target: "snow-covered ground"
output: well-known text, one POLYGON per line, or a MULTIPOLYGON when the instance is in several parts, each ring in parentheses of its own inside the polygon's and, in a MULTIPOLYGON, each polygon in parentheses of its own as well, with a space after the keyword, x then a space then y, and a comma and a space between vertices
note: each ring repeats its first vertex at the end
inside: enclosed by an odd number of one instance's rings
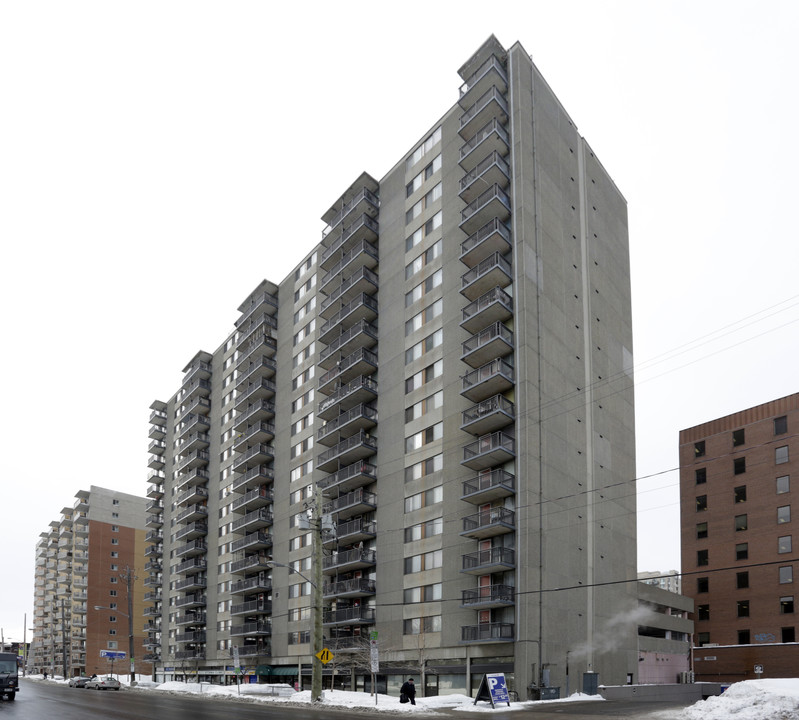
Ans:
MULTIPOLYGON (((708 698, 682 710, 651 714, 653 719, 670 720, 799 720, 799 679, 747 680, 733 684, 721 696, 708 698)), ((364 692, 336 691, 325 690, 322 702, 326 707, 363 708, 388 712, 433 712, 445 708, 472 712, 479 711, 493 712, 490 703, 481 701, 475 705, 473 699, 464 695, 445 695, 428 698, 416 697, 416 706, 399 703, 398 697, 380 694, 376 697, 364 692)), ((207 695, 218 699, 243 697, 252 702, 275 703, 310 704, 310 691, 294 692, 289 685, 243 684, 239 687, 197 683, 170 682, 159 684, 144 680, 138 683, 136 690, 143 692, 186 693, 207 695)), ((509 707, 502 705, 502 710, 522 710, 541 703, 552 704, 579 701, 603 701, 601 697, 576 693, 565 699, 536 702, 515 702, 509 707)), ((123 685, 129 684, 127 676, 118 676, 123 685)), ((32 679, 41 679, 42 675, 32 675, 32 679)), ((54 682, 66 682, 59 677, 54 682)))

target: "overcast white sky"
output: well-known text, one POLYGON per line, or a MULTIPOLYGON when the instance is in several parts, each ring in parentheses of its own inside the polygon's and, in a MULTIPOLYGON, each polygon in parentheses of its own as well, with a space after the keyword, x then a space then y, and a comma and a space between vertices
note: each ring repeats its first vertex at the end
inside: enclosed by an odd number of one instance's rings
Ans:
POLYGON ((797 391, 799 245, 794 217, 799 159, 796 141, 799 2, 642 2, 366 2, 45 2, 10 0, 0 4, 0 235, 2 246, 3 390, 0 523, 3 574, 0 619, 6 639, 22 640, 23 613, 32 624, 34 543, 77 491, 93 484, 144 495, 149 404, 175 391, 184 365, 200 349, 213 350, 231 329, 239 303, 263 277, 281 281, 320 239, 320 216, 363 169, 380 178, 457 99, 457 69, 492 31, 507 48, 518 40, 528 51, 628 200, 633 283, 639 495, 639 568, 660 571, 679 567, 678 430, 797 391))

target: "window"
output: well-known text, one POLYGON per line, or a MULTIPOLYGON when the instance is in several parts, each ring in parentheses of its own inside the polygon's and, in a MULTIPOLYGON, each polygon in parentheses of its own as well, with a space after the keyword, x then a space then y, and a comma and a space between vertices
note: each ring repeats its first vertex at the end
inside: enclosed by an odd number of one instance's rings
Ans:
POLYGON ((116 622, 117 620, 116 616, 112 616, 114 615, 110 616, 109 617, 109 622, 116 622))
POLYGON ((737 617, 749 617, 749 601, 747 600, 737 601, 737 617))
POLYGON ((733 431, 732 436, 732 441, 733 447, 737 447, 743 445, 745 442, 745 429, 741 429, 733 431))
POLYGON ((737 589, 744 589, 749 587, 749 575, 748 570, 744 572, 740 572, 736 574, 736 585, 737 589))
POLYGON ((740 543, 735 545, 735 552, 736 560, 744 560, 748 559, 748 543, 740 543))
POLYGON ((747 498, 746 486, 740 486, 735 488, 734 489, 734 502, 737 503, 745 502, 747 498))
POLYGON ((698 523, 696 526, 696 539, 703 539, 708 537, 708 526, 707 521, 703 523, 698 523))
POLYGON ((705 441, 699 441, 694 444, 694 458, 705 457, 705 441))
POLYGON ((789 535, 787 536, 783 536, 778 538, 778 554, 790 553, 792 550, 792 543, 791 536, 789 535))
POLYGON ((441 127, 440 126, 433 131, 434 132, 419 145, 416 149, 406 160, 406 171, 411 170, 416 163, 417 163, 441 141, 442 137, 441 127))
POLYGON ((407 308, 429 293, 435 288, 441 286, 443 279, 443 270, 438 268, 435 272, 406 293, 405 298, 405 307, 407 308))
POLYGON ((695 480, 697 485, 706 483, 707 477, 707 468, 699 468, 695 470, 695 480))
POLYGON ((114 545, 118 545, 119 543, 119 539, 115 537, 113 538, 111 538, 111 544, 114 545))
POLYGON ((409 364, 421 358, 425 355, 441 345, 443 341, 443 329, 440 328, 409 348, 405 352, 405 365, 409 364))
POLYGON ((790 510, 790 505, 786 506, 782 506, 777 508, 777 523, 780 524, 790 522, 791 517, 790 510))
POLYGON ((697 593, 705 593, 709 592, 709 577, 697 577, 697 593))
POLYGON ((113 571, 118 571, 118 565, 116 564, 111 564, 110 566, 110 570, 113 571))
POLYGON ((787 416, 782 416, 774 419, 774 435, 779 435, 787 433, 788 430, 787 425, 787 416))
POLYGON ((107 649, 117 649, 118 645, 117 641, 106 641, 107 649))
POLYGON ((316 274, 314 274, 302 285, 295 291, 294 298, 295 302, 301 299, 316 286, 316 274))
POLYGON ((440 471, 443 467, 443 455, 439 454, 421 461, 405 468, 405 482, 420 479, 437 471, 440 471))
POLYGON ((410 237, 406 238, 406 253, 414 247, 420 243, 435 230, 441 226, 443 221, 442 211, 439 210, 436 214, 415 231, 410 237))
POLYGON ((776 478, 776 494, 782 494, 786 493, 790 491, 790 476, 781 476, 776 478))
POLYGON ((405 414, 405 421, 406 423, 422 417, 429 412, 442 406, 443 404, 443 391, 439 391, 418 402, 406 409, 405 414))
POLYGON ((746 457, 741 457, 739 458, 735 458, 733 462, 734 465, 733 470, 735 475, 742 474, 746 472, 746 457))
POLYGON ((291 411, 292 413, 298 411, 310 403, 314 401, 314 388, 311 388, 299 397, 292 402, 291 411))
POLYGON ((117 584, 118 582, 118 578, 116 577, 111 577, 110 576, 109 581, 111 584, 117 584))
POLYGON ((111 528, 112 532, 118 532, 119 530, 119 526, 117 525, 112 525, 111 528))
POLYGON ((292 390, 297 390, 300 386, 314 378, 315 370, 315 365, 311 365, 299 375, 293 378, 292 383, 292 390))
POLYGON ((440 298, 405 322, 405 333, 406 337, 441 315, 443 308, 443 299, 440 298))
POLYGON ((120 502, 119 499, 112 499, 112 504, 115 505, 119 505, 120 502))
POLYGON ((696 496, 696 511, 703 511, 707 509, 707 495, 696 496))
POLYGON ((439 517, 433 520, 406 528, 404 532, 404 543, 413 542, 438 535, 443 532, 443 519, 439 517))
POLYGON ((779 568, 779 583, 784 584, 793 583, 793 570, 792 566, 783 566, 779 568))
POLYGON ((436 583, 423 586, 405 589, 403 598, 405 603, 412 603, 429 602, 441 600, 442 596, 442 583, 436 583))
POLYGON ((746 514, 735 516, 735 532, 747 530, 748 522, 746 514))
POLYGON ((309 336, 315 329, 316 323, 316 319, 314 318, 296 333, 294 334, 293 339, 293 346, 295 346, 309 336))
POLYGON ((795 627, 782 627, 781 630, 781 641, 784 643, 791 643, 795 642, 795 627))
POLYGON ((790 614, 794 613, 794 596, 785 596, 780 598, 780 614, 790 614))
POLYGON ((114 519, 118 519, 119 517, 119 513, 117 512, 112 512, 112 518, 114 519))
POLYGON ((111 551, 110 556, 113 558, 118 558, 119 556, 119 555, 118 551, 111 551))
POLYGON ((775 464, 781 464, 789 462, 789 450, 788 446, 782 446, 775 448, 775 464))
POLYGON ((405 279, 408 280, 441 255, 443 250, 443 243, 440 239, 422 253, 406 266, 405 271, 405 279))
POLYGON ((422 387, 436 378, 441 376, 443 372, 443 360, 439 360, 413 375, 405 381, 405 393, 407 394, 422 387))
POLYGON ((747 628, 747 630, 738 630, 737 634, 738 638, 738 645, 745 645, 750 644, 750 632, 747 628))
POLYGON ((113 589, 109 591, 109 596, 112 597, 116 597, 117 595, 117 590, 113 589))
POLYGON ((308 302, 297 311, 295 312, 294 317, 294 324, 297 324, 299 322, 316 307, 316 296, 313 296, 308 302))
POLYGON ((439 182, 406 212, 406 225, 410 223, 418 217, 436 201, 440 199, 442 195, 442 183, 439 182))
POLYGON ((408 198, 421 187, 424 181, 429 179, 434 174, 442 168, 442 158, 440 153, 431 162, 406 185, 406 198, 408 198))
POLYGON ((701 632, 697 634, 697 642, 699 646, 703 646, 710 643, 710 632, 701 632))
POLYGON ((313 425, 313 411, 307 415, 303 417, 291 425, 291 434, 292 436, 313 425))
POLYGON ((418 618, 407 619, 403 621, 403 635, 416 635, 424 633, 437 632, 441 632, 441 615, 418 618))
POLYGON ((709 551, 706 549, 702 550, 697 550, 697 566, 707 566, 709 563, 709 551))
POLYGON ((298 584, 289 585, 289 598, 295 598, 303 596, 308 596, 311 592, 311 586, 309 582, 296 583, 298 584))
POLYGON ((310 643, 310 631, 308 630, 302 631, 292 632, 288 634, 288 645, 306 644, 310 643))
POLYGON ((420 449, 425 446, 438 440, 443 437, 443 422, 439 422, 410 436, 406 437, 405 442, 405 452, 412 452, 420 449))
POLYGON ((406 498, 404 504, 405 514, 443 501, 443 487, 439 486, 423 492, 415 494, 406 498))
POLYGON ((708 604, 697 605, 697 619, 700 621, 706 621, 710 620, 710 609, 708 604))
POLYGON ((404 574, 410 574, 436 568, 441 568, 443 556, 441 550, 434 551, 413 556, 404 559, 404 574))

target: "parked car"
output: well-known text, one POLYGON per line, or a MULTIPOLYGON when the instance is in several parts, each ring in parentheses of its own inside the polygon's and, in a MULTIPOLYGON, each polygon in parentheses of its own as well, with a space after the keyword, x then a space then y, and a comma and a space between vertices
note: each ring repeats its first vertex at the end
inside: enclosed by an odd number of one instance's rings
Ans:
POLYGON ((69 687, 81 688, 85 688, 86 684, 92 679, 89 677, 78 676, 70 678, 68 682, 69 687))
POLYGON ((89 680, 84 686, 86 689, 107 690, 111 689, 114 690, 119 690, 121 686, 120 682, 116 679, 110 676, 100 677, 89 680))

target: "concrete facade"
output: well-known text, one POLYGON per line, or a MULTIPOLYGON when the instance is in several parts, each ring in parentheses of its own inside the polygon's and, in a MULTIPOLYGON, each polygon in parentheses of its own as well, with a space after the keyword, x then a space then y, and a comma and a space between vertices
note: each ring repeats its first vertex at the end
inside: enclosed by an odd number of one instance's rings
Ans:
POLYGON ((688 597, 642 582, 639 586, 639 598, 642 614, 639 620, 639 670, 637 682, 642 685, 684 683, 689 681, 691 640, 695 624, 688 618, 694 609, 694 602, 688 597))
MULTIPOLYGON (((67 676, 100 674, 111 670, 111 665, 99 652, 108 649, 129 652, 129 637, 127 583, 123 577, 127 568, 133 569, 132 606, 134 645, 138 672, 150 675, 153 667, 141 664, 145 634, 141 626, 144 609, 144 559, 145 541, 144 518, 145 498, 92 486, 87 490, 78 491, 73 506, 62 508, 60 520, 51 522, 49 531, 41 534, 36 550, 34 617, 34 633, 29 664, 33 670, 62 674, 66 664, 67 676)), ((115 662, 114 671, 127 674, 129 666, 127 660, 115 662)))
POLYGON ((681 431, 680 436, 680 468, 683 592, 696 603, 695 680, 732 681, 754 677, 755 660, 769 668, 767 677, 793 677, 799 673, 799 652, 793 590, 797 555, 793 546, 792 491, 798 452, 795 429, 799 428, 799 394, 794 394, 681 431))
POLYGON ((520 44, 506 50, 492 36, 461 69, 460 98, 380 181, 364 173, 324 212, 324 238, 280 284, 265 280, 245 297, 235 329, 215 352, 200 351, 188 362, 177 394, 152 404, 148 526, 164 531, 150 549, 152 576, 164 595, 150 610, 161 622, 150 638, 152 656, 164 678, 191 673, 229 679, 234 648, 261 677, 306 676, 310 665, 310 585, 272 560, 311 575, 311 534, 301 518, 317 497, 336 532, 324 535, 323 580, 325 645, 336 654, 337 672, 356 688, 368 681, 363 652, 369 633, 378 630, 381 658, 380 688, 394 689, 412 672, 426 693, 472 692, 483 672, 503 671, 522 698, 530 685, 564 685, 568 650, 576 650, 570 672, 598 671, 601 682, 621 682, 638 672, 636 623, 622 622, 637 606, 631 315, 626 203, 520 44))

